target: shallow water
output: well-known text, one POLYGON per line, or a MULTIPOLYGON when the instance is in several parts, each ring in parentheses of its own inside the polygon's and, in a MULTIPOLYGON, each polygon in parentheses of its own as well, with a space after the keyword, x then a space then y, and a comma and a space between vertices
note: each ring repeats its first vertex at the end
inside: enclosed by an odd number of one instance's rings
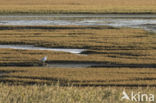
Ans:
POLYGON ((59 14, 51 15, 6 15, 0 16, 0 25, 95 25, 93 26, 103 25, 117 27, 127 27, 136 28, 140 28, 151 31, 156 31, 156 15, 154 14, 128 14, 100 14, 63 14, 57 15, 59 14))
POLYGON ((72 63, 47 63, 47 67, 51 67, 60 68, 85 68, 90 67, 97 66, 100 64, 98 63, 74 63, 70 62, 72 63))
POLYGON ((29 50, 42 50, 55 51, 59 51, 72 53, 76 54, 80 54, 82 52, 86 50, 84 49, 74 49, 60 48, 52 48, 40 47, 36 47, 32 45, 0 45, 0 48, 7 48, 16 49, 29 50))

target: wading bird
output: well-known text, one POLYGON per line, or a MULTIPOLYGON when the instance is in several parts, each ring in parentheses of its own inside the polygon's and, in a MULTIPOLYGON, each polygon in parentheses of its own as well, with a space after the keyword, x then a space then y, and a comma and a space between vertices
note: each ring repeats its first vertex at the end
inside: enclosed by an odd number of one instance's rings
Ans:
POLYGON ((47 56, 46 56, 42 58, 41 61, 44 66, 47 59, 47 56))

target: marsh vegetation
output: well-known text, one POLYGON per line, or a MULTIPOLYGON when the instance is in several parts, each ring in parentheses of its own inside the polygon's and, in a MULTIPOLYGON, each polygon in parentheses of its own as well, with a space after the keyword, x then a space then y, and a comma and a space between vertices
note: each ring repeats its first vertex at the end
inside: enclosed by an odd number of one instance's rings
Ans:
MULTIPOLYGON (((125 101, 127 100, 121 101, 122 93, 122 91, 125 89, 127 93, 131 92, 132 90, 136 92, 136 93, 142 91, 147 92, 145 93, 150 93, 154 94, 155 92, 155 88, 136 88, 132 89, 128 88, 119 88, 101 87, 85 87, 87 88, 81 87, 61 87, 57 85, 48 86, 46 85, 38 86, 40 85, 24 86, 19 85, 17 86, 12 86, 4 84, 0 84, 0 89, 1 95, 0 93, 1 98, 0 99, 0 103, 4 103, 1 101, 4 101, 8 103, 50 103, 81 103, 79 102, 84 103, 131 103, 131 101, 125 101)), ((144 101, 143 103, 145 103, 144 101)))
POLYGON ((155 33, 150 33, 146 31, 140 29, 122 28, 115 28, 104 26, 1 26, 0 35, 0 43, 3 44, 32 45, 44 47, 55 48, 74 48, 85 49, 87 50, 81 53, 85 55, 75 55, 70 53, 51 51, 24 50, 1 49, 0 54, 1 52, 1 59, 0 63, 4 65, 17 63, 27 64, 31 64, 37 63, 40 58, 46 55, 48 56, 48 62, 76 62, 89 62, 93 63, 98 62, 103 64, 102 66, 113 65, 121 67, 155 67, 156 58, 155 45, 155 33))
POLYGON ((97 13, 95 14, 102 13, 156 13, 156 7, 155 9, 156 1, 154 0, 143 0, 139 1, 133 0, 96 0, 78 0, 80 1, 72 0, 58 0, 60 1, 52 0, 43 0, 45 1, 39 0, 25 0, 27 1, 15 0, 9 1, 9 2, 5 0, 0 0, 0 13, 3 14, 29 14, 40 14, 65 13, 81 13, 85 14, 90 13, 97 13))
MULTIPOLYGON (((144 25, 141 25, 143 29, 127 28, 130 26, 119 26, 119 25, 111 27, 112 25, 107 26, 101 25, 66 25, 62 26, 58 25, 24 25, 20 24, 19 26, 11 25, 0 25, 0 45, 24 45, 22 46, 32 45, 36 47, 46 48, 79 49, 86 50, 76 54, 70 52, 58 51, 38 50, 34 49, 30 50, 6 48, 0 48, 0 102, 13 103, 58 103, 62 102, 67 103, 78 103, 82 102, 87 103, 128 103, 128 101, 120 101, 122 91, 126 89, 128 92, 132 91, 138 91, 151 93, 155 93, 156 82, 156 70, 155 72, 156 64, 156 33, 152 31, 145 31, 148 29, 155 30, 155 23, 147 21, 144 25), (41 65, 40 61, 44 56, 48 56, 47 65, 41 65), (71 67, 76 64, 79 65, 85 64, 90 66, 82 67, 71 67), (51 65, 58 65, 55 67, 49 66, 51 65), (68 68, 65 64, 71 65, 68 68), (57 66, 59 65, 63 65, 62 67, 57 66)), ((77 1, 71 0, 38 0, 36 3, 36 0, 15 0, 9 1, 0 0, 0 14, 21 14, 49 14, 54 13, 79 14, 95 14, 116 13, 120 14, 124 13, 129 14, 155 14, 156 10, 155 6, 156 4, 155 0, 143 0, 139 1, 133 0, 82 0, 77 1)), ((7 22, 2 21, 1 24, 5 24, 7 22)), ((130 22, 122 22, 126 24, 130 22)), ((109 21, 108 24, 112 24, 109 21)), ((150 18, 150 20, 155 20, 150 18)))
POLYGON ((38 46, 56 48, 74 48, 87 49, 81 53, 83 55, 78 55, 71 53, 65 52, 51 51, 29 50, 9 49, 1 48, 0 55, 1 59, 0 63, 2 71, 2 77, 1 81, 6 82, 17 83, 39 83, 45 83, 50 84, 59 81, 61 85, 65 85, 70 84, 70 85, 99 86, 138 86, 155 86, 155 78, 154 69, 156 66, 155 37, 155 33, 150 33, 146 31, 141 29, 123 28, 115 28, 104 26, 1 26, 0 35, 0 43, 5 45, 10 44, 34 45, 38 46), (40 67, 40 59, 46 55, 48 58, 47 63, 51 64, 79 64, 95 64, 90 67, 86 68, 71 68, 47 67, 40 67), (6 74, 5 75, 5 71, 8 71, 9 73, 6 74), (18 67, 9 67, 11 66, 20 66, 18 67), (10 66, 7 68, 3 66, 10 66), (28 66, 26 67, 19 67, 21 66, 28 66), (10 73, 9 70, 14 72, 10 73))

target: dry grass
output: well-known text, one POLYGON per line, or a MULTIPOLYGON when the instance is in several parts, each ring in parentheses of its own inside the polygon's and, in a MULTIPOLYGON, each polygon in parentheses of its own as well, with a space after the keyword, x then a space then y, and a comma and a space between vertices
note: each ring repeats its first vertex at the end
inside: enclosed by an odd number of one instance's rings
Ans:
POLYGON ((13 84, 22 84, 26 85, 33 84, 45 84, 43 83, 50 84, 55 84, 59 82, 60 85, 63 86, 67 86, 71 85, 76 86, 123 86, 127 87, 146 86, 156 86, 156 72, 154 68, 128 68, 81 68, 58 68, 38 67, 2 67, 0 68, 1 76, 2 77, 0 80, 1 82, 13 84))
POLYGON ((75 27, 71 26, 65 27, 21 27, 1 26, 0 35, 0 44, 30 44, 38 46, 52 47, 75 48, 87 48, 88 50, 83 52, 89 56, 69 54, 71 53, 45 51, 25 50, 0 49, 0 65, 7 64, 5 65, 14 64, 26 64, 35 65, 39 62, 40 58, 46 55, 48 56, 48 62, 82 62, 100 62, 105 65, 107 63, 112 65, 110 67, 92 68, 59 68, 37 67, 0 67, 0 82, 4 84, 0 84, 0 103, 59 103, 63 102, 64 103, 130 103, 127 101, 120 101, 122 91, 126 88, 126 91, 131 92, 132 90, 136 92, 137 91, 145 93, 155 93, 155 88, 151 88, 156 86, 156 74, 155 67, 156 63, 155 40, 155 33, 149 33, 143 30, 137 29, 121 28, 121 29, 106 27, 75 27), (121 64, 114 67, 111 63, 116 64, 121 64), (139 87, 143 87, 147 85, 147 88, 136 88, 139 87), (113 86, 115 87, 104 87, 101 86, 113 86), (128 68, 133 65, 134 67, 128 68), (80 87, 82 86, 88 86, 86 87, 80 87), (102 87, 94 87, 96 86, 100 86, 102 87))
POLYGON ((78 0, 80 1, 74 0, 43 0, 24 0, 26 1, 20 0, 12 0, 8 2, 9 1, 4 0, 0 0, 0 12, 1 14, 14 13, 45 13, 43 14, 50 13, 156 13, 156 7, 155 9, 156 1, 154 0, 140 0, 138 1, 134 0, 95 0, 78 0))
POLYGON ((41 26, 34 27, 22 26, 1 26, 0 35, 0 44, 30 44, 39 46, 52 47, 75 48, 85 48, 89 49, 83 53, 88 55, 87 56, 81 55, 77 55, 69 53, 61 52, 42 51, 32 50, 24 50, 2 49, 0 51, 0 61, 1 65, 19 64, 23 65, 27 64, 31 65, 38 66, 39 61, 43 56, 48 55, 48 63, 62 62, 66 62, 70 63, 75 62, 80 62, 84 63, 88 62, 92 63, 99 62, 102 64, 103 68, 81 68, 77 69, 63 68, 30 67, 31 68, 21 67, 18 68, 14 67, 1 67, 0 69, 3 74, 2 75, 1 81, 5 82, 16 83, 32 84, 37 83, 41 84, 44 83, 50 84, 52 83, 61 82, 61 85, 80 85, 87 86, 85 85, 95 86, 99 85, 108 86, 146 86, 148 85, 155 86, 155 67, 156 63, 155 40, 155 33, 150 33, 140 29, 120 28, 114 28, 102 26, 98 27, 82 26, 63 26, 57 27, 53 26, 39 27, 41 26), (106 65, 109 65, 109 68, 106 68, 106 65))
POLYGON ((149 33, 145 31, 140 29, 120 28, 116 28, 101 26, 98 27, 86 26, 58 26, 57 27, 53 26, 46 27, 40 26, 35 27, 31 26, 22 26, 24 27, 18 26, 1 26, 0 35, 1 39, 0 40, 1 45, 3 43, 7 44, 11 43, 16 44, 34 44, 38 46, 51 47, 57 47, 80 48, 107 49, 135 49, 152 49, 154 46, 155 34, 149 33), (11 30, 3 30, 3 28, 6 29, 13 29, 11 30), (132 45, 135 44, 137 45, 132 45))
MULTIPOLYGON (((0 93, 1 91, 0 98, 0 103, 41 103, 132 103, 129 101, 125 101, 127 100, 121 101, 122 93, 122 91, 125 90, 125 88, 117 88, 119 89, 113 88, 109 88, 95 87, 97 88, 92 87, 80 88, 82 87, 76 88, 78 87, 68 87, 50 86, 45 86, 47 85, 40 86, 36 85, 30 86, 12 86, 4 84, 0 84, 0 93)), ((144 93, 148 93, 155 94, 155 88, 134 88, 132 89, 126 89, 126 91, 128 93, 134 91, 135 93, 139 92, 144 93)))
MULTIPOLYGON (((46 29, 44 29, 40 27, 31 27, 32 29, 29 27, 5 27, 6 29, 10 28, 11 30, 0 30, 0 43, 3 44, 30 44, 38 46, 51 47, 74 48, 84 48, 89 49, 83 53, 88 54, 88 56, 69 54, 71 53, 58 52, 42 51, 20 50, 5 49, 1 49, 0 54, 0 58, 4 58, 0 60, 1 63, 35 63, 39 61, 41 57, 45 56, 46 54, 48 57, 48 62, 59 61, 66 61, 97 62, 104 62, 124 64, 128 64, 155 65, 156 61, 155 42, 155 33, 149 33, 143 30, 138 29, 122 28, 116 28, 118 29, 107 27, 80 27, 69 26, 61 27, 63 26, 59 27, 46 27, 46 29)), ((4 29, 4 25, 0 28, 4 29)))

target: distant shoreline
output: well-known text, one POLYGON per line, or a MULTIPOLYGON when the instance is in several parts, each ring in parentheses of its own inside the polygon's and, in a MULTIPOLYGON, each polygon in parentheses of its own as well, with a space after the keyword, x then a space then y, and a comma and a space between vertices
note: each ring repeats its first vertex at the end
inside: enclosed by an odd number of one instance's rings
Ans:
POLYGON ((58 14, 72 14, 70 15, 81 14, 79 15, 84 14, 93 14, 97 15, 95 14, 100 15, 105 15, 109 14, 116 15, 135 15, 133 14, 140 15, 148 15, 148 14, 152 15, 156 15, 156 12, 126 12, 128 13, 124 12, 109 12, 111 13, 105 12, 107 13, 103 12, 99 12, 95 13, 96 12, 62 12, 58 13, 54 12, 47 13, 45 12, 41 13, 35 12, 34 13, 28 12, 14 12, 8 13, 10 12, 6 13, 8 12, 4 13, 0 12, 0 15, 41 15, 46 14, 44 15, 58 14))

